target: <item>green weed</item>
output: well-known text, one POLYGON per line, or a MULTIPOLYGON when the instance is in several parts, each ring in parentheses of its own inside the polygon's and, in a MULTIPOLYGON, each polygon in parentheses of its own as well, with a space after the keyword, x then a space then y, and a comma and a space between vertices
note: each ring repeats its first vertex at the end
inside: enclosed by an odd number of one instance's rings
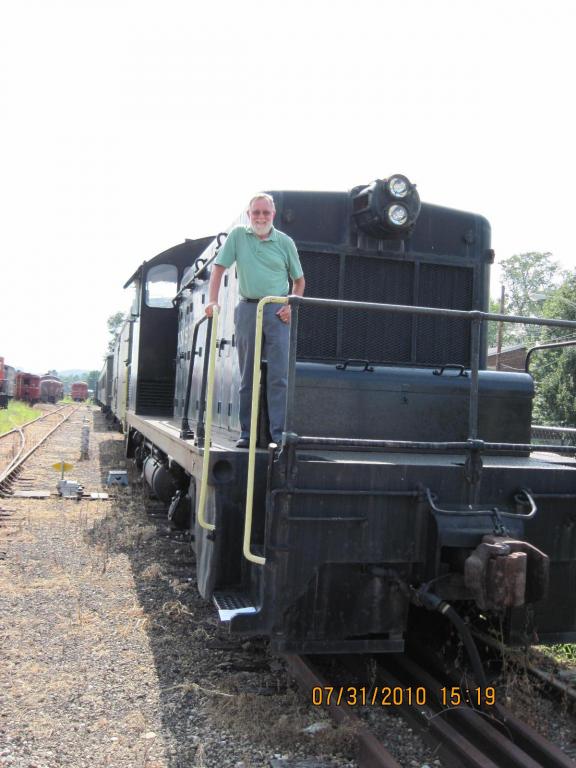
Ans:
POLYGON ((33 408, 24 402, 11 400, 7 409, 0 409, 0 434, 3 434, 24 423, 34 420, 42 415, 40 411, 33 408))

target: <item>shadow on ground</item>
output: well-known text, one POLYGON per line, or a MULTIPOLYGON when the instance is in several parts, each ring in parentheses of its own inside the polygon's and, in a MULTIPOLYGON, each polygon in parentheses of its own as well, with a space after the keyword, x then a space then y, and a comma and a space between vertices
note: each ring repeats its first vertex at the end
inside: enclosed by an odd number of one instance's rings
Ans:
POLYGON ((200 599, 196 590, 194 558, 188 534, 174 531, 166 517, 166 506, 151 497, 131 463, 124 460, 122 441, 112 440, 100 443, 100 472, 104 482, 110 469, 127 468, 131 486, 111 489, 114 495, 110 512, 86 533, 89 544, 98 550, 104 568, 108 559, 122 552, 129 557, 144 624, 154 658, 160 693, 163 729, 170 768, 225 765, 245 767, 270 765, 269 760, 282 753, 297 761, 313 754, 318 756, 309 765, 331 765, 330 761, 319 756, 340 754, 340 765, 345 754, 351 755, 351 734, 328 727, 311 738, 302 729, 325 718, 289 686, 282 661, 269 654, 264 640, 243 641, 231 638, 217 620, 214 608, 200 599))

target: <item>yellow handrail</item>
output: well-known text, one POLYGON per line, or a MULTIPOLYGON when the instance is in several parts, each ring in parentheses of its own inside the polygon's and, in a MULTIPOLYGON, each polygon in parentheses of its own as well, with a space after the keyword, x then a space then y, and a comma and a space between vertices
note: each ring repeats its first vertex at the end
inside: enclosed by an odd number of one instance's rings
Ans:
POLYGON ((257 564, 265 565, 266 559, 252 553, 250 547, 252 527, 256 444, 257 440, 257 430, 258 408, 260 392, 261 374, 260 370, 263 328, 263 320, 264 306, 269 303, 288 304, 288 298, 270 296, 260 299, 257 308, 254 353, 252 394, 250 432, 245 518, 244 525, 243 552, 246 559, 257 564))
POLYGON ((199 525, 206 530, 215 531, 215 525, 207 522, 204 515, 207 489, 210 454, 212 423, 212 419, 214 384, 217 341, 217 335, 219 311, 217 306, 213 305, 212 321, 208 368, 207 381, 205 420, 205 430, 203 456, 202 474, 197 516, 199 525))

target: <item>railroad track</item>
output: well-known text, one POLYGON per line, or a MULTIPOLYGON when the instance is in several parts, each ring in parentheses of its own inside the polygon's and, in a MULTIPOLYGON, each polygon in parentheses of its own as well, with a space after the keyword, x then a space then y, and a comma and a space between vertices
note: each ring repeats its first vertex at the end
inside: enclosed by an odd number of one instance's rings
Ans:
POLYGON ((478 643, 496 652, 499 659, 506 659, 506 663, 520 669, 525 669, 548 693, 550 697, 562 701, 576 712, 576 670, 563 670, 564 678, 542 667, 542 661, 536 663, 534 658, 526 658, 523 653, 521 659, 519 653, 507 647, 497 639, 474 629, 472 633, 478 643))
POLYGON ((57 429, 74 413, 81 407, 78 403, 59 406, 36 419, 12 430, 0 436, 0 497, 9 495, 12 482, 28 457, 57 429))
POLYGON ((325 706, 337 722, 349 724, 356 732, 358 743, 358 763, 361 768, 403 768, 377 735, 373 723, 369 726, 355 713, 367 708, 373 713, 393 709, 404 718, 441 760, 443 768, 576 768, 576 763, 558 748, 520 720, 496 700, 496 691, 489 686, 482 688, 454 684, 431 674, 407 656, 395 655, 382 658, 372 666, 369 683, 361 684, 366 675, 364 659, 348 657, 343 660, 347 680, 361 681, 344 685, 327 681, 320 670, 310 658, 291 656, 285 658, 291 673, 315 704, 325 706))

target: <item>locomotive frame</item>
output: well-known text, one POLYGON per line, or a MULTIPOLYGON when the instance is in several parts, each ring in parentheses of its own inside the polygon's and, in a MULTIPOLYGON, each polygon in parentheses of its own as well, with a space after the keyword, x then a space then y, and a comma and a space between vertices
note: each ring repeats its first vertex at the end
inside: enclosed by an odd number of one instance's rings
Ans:
POLYGON ((269 636, 274 650, 305 653, 326 652, 402 651, 408 630, 427 607, 439 610, 450 601, 460 611, 502 627, 507 641, 523 642, 537 633, 541 643, 576 639, 576 466, 573 448, 530 445, 532 377, 485 370, 484 324, 489 320, 576 327, 574 322, 487 314, 490 232, 485 218, 413 201, 405 229, 393 232, 386 218, 388 180, 345 193, 273 192, 282 226, 296 241, 313 298, 262 298, 259 317, 266 301, 290 301, 293 311, 285 429, 282 446, 269 445, 264 394, 257 386, 265 361, 255 360, 253 423, 249 452, 233 447, 238 433, 238 385, 233 318, 238 286, 232 272, 225 281, 221 313, 206 323, 204 312, 210 267, 223 237, 187 241, 143 264, 127 283, 136 289, 132 313, 117 338, 109 386, 110 361, 102 375, 102 392, 111 391, 110 408, 127 433, 127 455, 134 457, 155 494, 169 505, 169 518, 192 531, 200 594, 214 601, 232 633, 269 636), (165 293, 158 298, 154 283, 163 283, 165 293), (176 299, 166 300, 171 280, 176 299))

